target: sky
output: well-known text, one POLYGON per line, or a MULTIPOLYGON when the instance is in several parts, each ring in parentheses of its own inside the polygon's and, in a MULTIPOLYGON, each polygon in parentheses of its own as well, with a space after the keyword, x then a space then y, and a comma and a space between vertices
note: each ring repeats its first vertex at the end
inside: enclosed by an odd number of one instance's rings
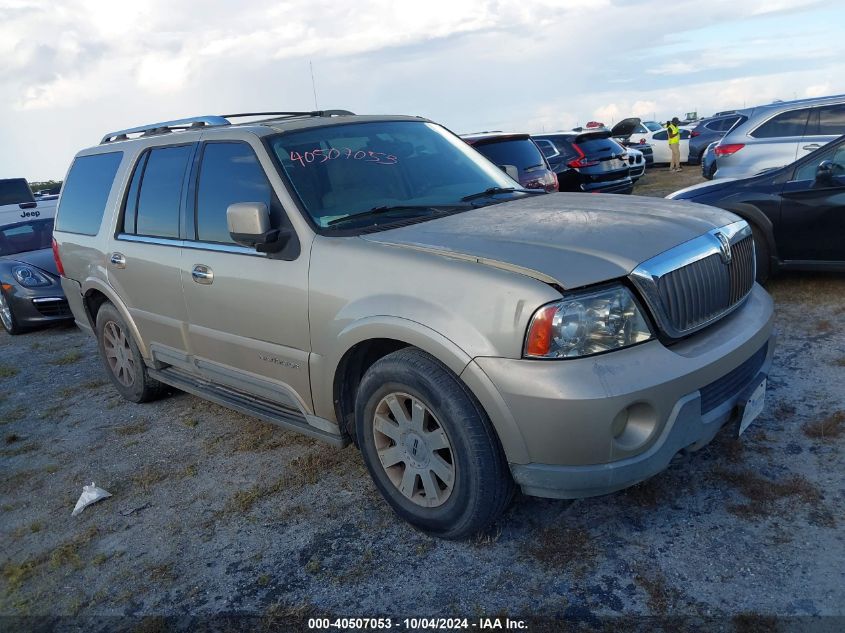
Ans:
POLYGON ((534 132, 566 129, 595 119, 609 124, 631 115, 664 120, 696 110, 700 114, 810 96, 845 93, 845 2, 802 0, 424 0, 202 0, 0 0, 0 178, 25 177, 31 181, 63 178, 74 154, 113 130, 182 117, 262 110, 308 110, 319 109, 340 108, 368 114, 406 114, 426 116, 460 133, 495 129, 534 132))

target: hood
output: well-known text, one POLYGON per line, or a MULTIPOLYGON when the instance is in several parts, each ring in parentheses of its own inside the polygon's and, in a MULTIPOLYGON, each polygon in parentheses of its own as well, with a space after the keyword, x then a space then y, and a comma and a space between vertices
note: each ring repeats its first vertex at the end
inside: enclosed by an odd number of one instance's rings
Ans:
POLYGON ((708 194, 724 188, 728 185, 736 180, 737 178, 727 177, 718 180, 701 182, 696 184, 671 193, 666 196, 667 199, 689 199, 704 194, 708 194))
POLYGON ((417 249, 481 263, 517 272, 570 289, 626 276, 641 262, 717 227, 736 221, 736 216, 720 209, 696 204, 635 196, 605 194, 557 193, 537 196, 489 206, 425 222, 362 236, 365 240, 393 246, 417 249))
POLYGON ((19 253, 6 256, 2 259, 13 262, 18 262, 28 264, 40 269, 50 274, 55 277, 58 277, 58 272, 56 266, 54 257, 51 248, 19 253))

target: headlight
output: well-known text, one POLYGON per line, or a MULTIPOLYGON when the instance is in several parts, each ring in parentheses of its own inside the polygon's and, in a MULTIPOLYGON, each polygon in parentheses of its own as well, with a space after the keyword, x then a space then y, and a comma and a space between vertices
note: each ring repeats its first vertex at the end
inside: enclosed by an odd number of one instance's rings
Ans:
POLYGON ((12 269, 13 275, 20 285, 28 288, 51 285, 53 283, 51 279, 44 274, 33 268, 28 266, 17 266, 12 269))
POLYGON ((629 290, 622 285, 570 296, 559 301, 542 307, 535 312, 528 329, 524 349, 524 356, 528 358, 572 358, 586 356, 625 347, 651 339, 653 335, 645 318, 629 290))

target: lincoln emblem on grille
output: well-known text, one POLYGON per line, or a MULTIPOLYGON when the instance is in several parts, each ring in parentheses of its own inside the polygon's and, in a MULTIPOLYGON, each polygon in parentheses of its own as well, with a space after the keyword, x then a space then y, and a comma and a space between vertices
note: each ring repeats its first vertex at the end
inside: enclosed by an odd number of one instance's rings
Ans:
POLYGON ((721 258, 724 264, 729 264, 732 259, 732 251, 730 242, 726 235, 720 231, 714 234, 718 241, 719 242, 721 258))

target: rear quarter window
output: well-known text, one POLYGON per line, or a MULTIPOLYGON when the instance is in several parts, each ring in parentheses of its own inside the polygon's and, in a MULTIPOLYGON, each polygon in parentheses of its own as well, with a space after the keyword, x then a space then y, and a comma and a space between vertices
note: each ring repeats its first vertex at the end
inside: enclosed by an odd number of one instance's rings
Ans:
POLYGON ((805 108, 781 113, 770 119, 754 130, 750 135, 755 138, 769 138, 792 137, 803 136, 806 126, 810 109, 805 108))
POLYGON ((96 235, 99 229, 114 179, 123 156, 121 151, 78 157, 74 160, 63 188, 55 230, 86 235, 96 235))

